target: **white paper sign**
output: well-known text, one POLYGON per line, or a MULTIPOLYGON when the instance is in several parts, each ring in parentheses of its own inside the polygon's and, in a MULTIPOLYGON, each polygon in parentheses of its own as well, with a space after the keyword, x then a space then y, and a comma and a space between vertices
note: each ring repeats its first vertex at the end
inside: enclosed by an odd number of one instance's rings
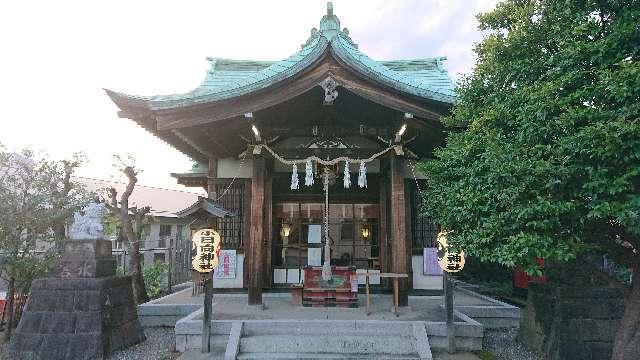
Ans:
POLYGON ((369 276, 369 283, 373 285, 379 285, 380 283, 380 270, 368 270, 369 276))
POLYGON ((308 248, 308 265, 311 266, 321 266, 322 248, 308 248))
POLYGON ((437 248, 423 248, 423 275, 442 275, 442 271, 443 272, 438 263, 438 259, 437 248))
POLYGON ((236 276, 236 267, 237 259, 236 250, 221 250, 218 260, 218 265, 214 273, 214 278, 223 279, 234 279, 236 276))
POLYGON ((322 230, 322 226, 314 224, 315 225, 309 225, 308 228, 308 237, 307 241, 309 244, 316 243, 321 243, 321 238, 322 238, 321 234, 322 230))

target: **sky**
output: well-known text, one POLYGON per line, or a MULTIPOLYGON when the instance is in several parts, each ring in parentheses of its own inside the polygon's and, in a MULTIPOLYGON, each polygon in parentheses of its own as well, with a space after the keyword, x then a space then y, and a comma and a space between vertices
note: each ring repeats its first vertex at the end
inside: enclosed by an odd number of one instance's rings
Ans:
MULTIPOLYGON (((104 88, 130 94, 143 95, 182 93, 197 87, 204 77, 208 64, 205 57, 262 60, 281 60, 296 52, 326 12, 326 1, 312 0, 280 1, 185 1, 140 0, 80 1, 21 0, 0 2, 0 142, 13 151, 28 147, 56 159, 64 159, 81 150, 89 162, 76 173, 81 176, 110 180, 124 180, 113 166, 112 154, 132 154, 141 173, 138 182, 145 185, 184 190, 168 173, 190 170, 191 161, 181 153, 127 119, 118 119, 116 107, 104 92, 104 88)), ((447 56, 445 65, 454 81, 471 72, 474 64, 473 45, 482 39, 482 33, 477 30, 476 14, 489 11, 496 5, 496 0, 334 0, 334 12, 362 51, 375 60, 407 59, 447 56)))

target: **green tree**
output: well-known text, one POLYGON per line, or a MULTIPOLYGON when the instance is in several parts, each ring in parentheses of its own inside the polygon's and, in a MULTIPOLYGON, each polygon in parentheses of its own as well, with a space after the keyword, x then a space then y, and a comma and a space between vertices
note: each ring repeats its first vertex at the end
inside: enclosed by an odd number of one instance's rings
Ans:
POLYGON ((56 252, 55 240, 59 240, 56 231, 80 206, 86 204, 90 197, 82 186, 72 181, 70 177, 74 170, 81 162, 76 155, 72 161, 53 161, 37 156, 30 150, 25 150, 18 154, 9 152, 0 144, 0 215, 0 276, 8 282, 7 300, 8 324, 5 338, 9 340, 14 323, 14 296, 15 292, 27 293, 33 278, 45 275, 49 270, 56 252))
POLYGON ((636 0, 533 1, 509 0, 500 4, 491 12, 479 15, 480 27, 489 34, 476 47, 477 63, 472 75, 460 82, 458 103, 445 123, 449 131, 446 147, 436 150, 433 161, 425 162, 421 168, 429 178, 426 194, 428 211, 447 229, 453 230, 449 238, 454 245, 485 261, 494 261, 510 266, 522 266, 532 274, 541 273, 535 258, 568 261, 587 251, 607 253, 620 264, 632 268, 635 280, 628 296, 623 322, 617 334, 614 359, 636 359, 640 350, 640 203, 640 3, 636 0))

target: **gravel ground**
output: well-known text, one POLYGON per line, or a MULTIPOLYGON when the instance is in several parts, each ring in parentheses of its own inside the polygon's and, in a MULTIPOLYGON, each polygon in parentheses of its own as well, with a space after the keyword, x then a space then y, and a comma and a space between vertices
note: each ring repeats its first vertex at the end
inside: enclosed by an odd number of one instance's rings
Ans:
POLYGON ((541 356, 529 350, 521 343, 517 339, 518 329, 490 330, 485 330, 484 348, 494 354, 496 360, 542 360, 541 356))
POLYGON ((6 344, 4 342, 4 332, 0 332, 0 360, 3 356, 2 355, 6 346, 6 344))
POLYGON ((114 353, 108 360, 175 360, 181 354, 174 352, 175 346, 174 329, 167 327, 149 327, 144 329, 147 340, 134 346, 114 353))
MULTIPOLYGON (((176 360, 180 354, 174 351, 175 347, 174 332, 174 328, 154 327, 144 329, 147 340, 137 345, 115 353, 108 360, 176 360)), ((542 360, 542 357, 537 354, 526 349, 521 343, 517 341, 517 329, 509 329, 505 330, 485 330, 484 348, 495 355, 495 360, 542 360)), ((0 355, 4 347, 0 339, 0 355)))

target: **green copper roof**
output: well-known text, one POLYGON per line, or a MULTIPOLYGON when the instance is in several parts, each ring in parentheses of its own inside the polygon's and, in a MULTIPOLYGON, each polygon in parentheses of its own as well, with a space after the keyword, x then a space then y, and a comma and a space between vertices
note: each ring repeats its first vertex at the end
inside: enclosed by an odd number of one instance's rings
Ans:
POLYGON ((328 3, 327 14, 321 19, 320 30, 312 29, 310 36, 299 51, 284 60, 275 62, 265 61, 247 61, 209 58, 211 65, 203 82, 194 90, 184 94, 166 95, 145 97, 120 94, 115 95, 153 110, 177 108, 233 98, 260 90, 293 76, 307 68, 323 56, 327 48, 337 57, 358 72, 375 81, 382 83, 399 91, 427 99, 452 104, 457 100, 453 84, 442 64, 444 58, 437 58, 414 60, 376 61, 361 52, 349 36, 348 29, 340 30, 340 21, 333 13, 333 4, 328 3))

